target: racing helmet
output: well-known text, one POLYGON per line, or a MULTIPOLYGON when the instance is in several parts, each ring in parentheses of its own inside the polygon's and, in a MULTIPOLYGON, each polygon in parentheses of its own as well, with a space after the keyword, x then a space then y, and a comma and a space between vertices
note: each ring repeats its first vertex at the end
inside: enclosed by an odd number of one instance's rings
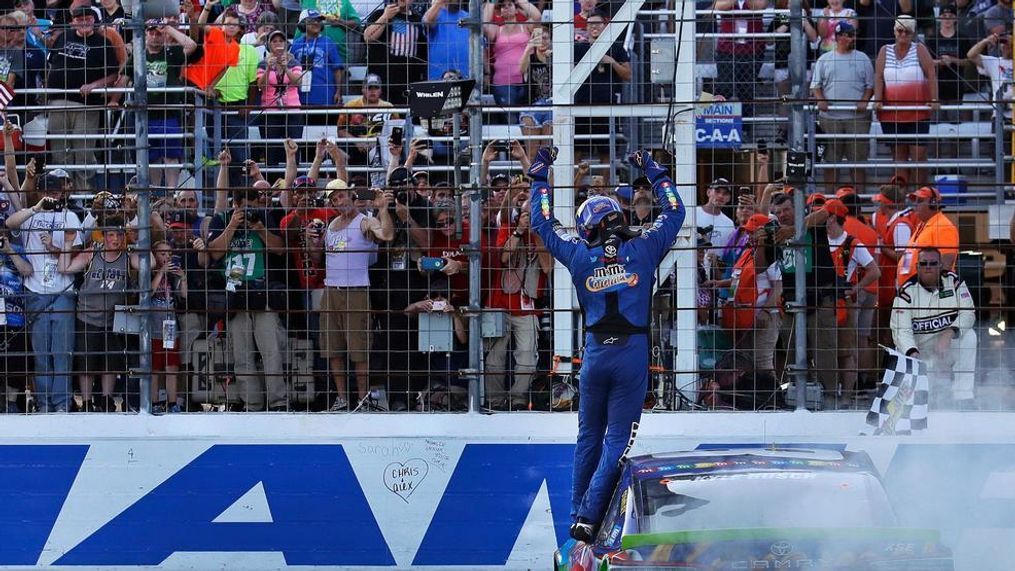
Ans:
POLYGON ((622 217, 623 212, 618 202, 612 198, 605 196, 597 195, 586 199, 578 208, 576 212, 576 228, 580 235, 587 240, 591 238, 593 230, 611 213, 616 213, 622 217))

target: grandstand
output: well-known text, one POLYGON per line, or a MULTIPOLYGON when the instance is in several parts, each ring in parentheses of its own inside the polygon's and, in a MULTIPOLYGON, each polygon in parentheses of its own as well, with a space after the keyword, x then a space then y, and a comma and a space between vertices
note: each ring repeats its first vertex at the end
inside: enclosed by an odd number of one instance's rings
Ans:
POLYGON ((970 289, 978 343, 937 370, 932 408, 1007 410, 1015 406, 1007 331, 1015 276, 1012 270, 1011 7, 1000 2, 928 5, 896 2, 725 0, 691 3, 633 0, 627 2, 433 1, 366 2, 230 0, 163 3, 18 0, 0 14, 0 101, 5 104, 0 300, 5 398, 0 411, 23 414, 54 412, 225 412, 566 411, 576 406, 567 387, 579 383, 582 323, 567 272, 553 265, 526 225, 529 159, 545 144, 561 150, 553 172, 555 215, 569 226, 577 203, 594 194, 619 199, 632 227, 649 226, 656 213, 626 157, 635 149, 649 149, 669 166, 690 213, 660 273, 652 324, 652 385, 645 407, 659 411, 740 410, 867 410, 886 366, 880 345, 896 347, 890 320, 900 259, 934 245, 970 289), (771 217, 767 284, 746 301, 738 296, 741 256, 758 245, 743 227, 753 213, 771 217), (836 196, 874 239, 845 228, 864 248, 838 281, 825 225, 836 196), (419 92, 456 85, 462 100, 437 112, 422 111, 419 92), (953 224, 957 241, 919 242, 925 222, 938 212, 953 224), (869 258, 881 275, 865 297, 858 287, 869 258), (973 379, 973 398, 946 390, 967 372, 973 379), (900 210, 908 222, 904 235, 888 229, 900 210), (753 313, 750 323, 730 325, 735 309, 753 313))

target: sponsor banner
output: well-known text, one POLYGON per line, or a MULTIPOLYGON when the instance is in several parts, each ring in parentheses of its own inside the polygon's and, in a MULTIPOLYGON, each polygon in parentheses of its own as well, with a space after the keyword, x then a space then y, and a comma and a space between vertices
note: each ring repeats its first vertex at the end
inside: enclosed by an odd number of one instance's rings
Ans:
POLYGON ((742 106, 740 102, 731 102, 725 101, 695 106, 696 140, 696 146, 700 149, 739 149, 743 140, 742 106))
MULTIPOLYGON (((546 568, 554 548, 567 537, 575 416, 568 414, 518 414, 514 415, 392 415, 104 417, 86 416, 1 418, 0 439, 0 568, 75 566, 80 568, 271 569, 286 567, 514 569, 546 568)), ((967 414, 941 417, 920 437, 856 437, 864 414, 743 414, 656 414, 644 416, 632 454, 704 448, 769 445, 845 448, 867 451, 880 472, 902 526, 940 528, 943 541, 954 550, 959 569, 1006 569, 1015 544, 1015 415, 967 414)))

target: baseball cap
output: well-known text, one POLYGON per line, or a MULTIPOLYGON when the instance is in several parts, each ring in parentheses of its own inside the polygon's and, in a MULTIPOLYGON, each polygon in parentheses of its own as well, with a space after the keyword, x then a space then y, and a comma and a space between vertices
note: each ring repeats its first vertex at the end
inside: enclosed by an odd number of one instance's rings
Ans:
POLYGON ((941 196, 938 190, 929 186, 924 186, 915 191, 908 194, 908 198, 912 200, 923 199, 927 199, 937 201, 941 201, 941 196))
POLYGON ((747 220, 743 226, 744 229, 749 232, 754 232, 768 224, 771 219, 766 214, 754 214, 747 220))
POLYGON ((827 203, 827 197, 822 193, 813 193, 806 197, 806 205, 810 206, 815 205, 821 206, 827 203))
POLYGON ((48 173, 39 180, 38 189, 42 191, 63 190, 67 177, 60 177, 50 173, 48 173))
POLYGON ((834 29, 835 34, 855 34, 855 28, 849 21, 841 20, 836 25, 834 29))
POLYGON ((66 170, 59 168, 49 171, 47 174, 56 178, 63 179, 67 179, 71 178, 69 173, 66 170))
POLYGON ((98 19, 98 15, 96 11, 90 6, 83 5, 72 9, 70 12, 71 17, 78 17, 90 15, 98 19))
POLYGON ((276 36, 281 36, 286 42, 288 45, 288 39, 285 32, 281 30, 273 30, 268 36, 265 43, 270 43, 272 39, 276 36))
POLYGON ((307 176, 298 176, 294 181, 292 185, 292 189, 306 188, 310 188, 312 189, 316 188, 317 182, 314 178, 307 176))
POLYGON ((175 211, 169 214, 168 226, 170 229, 177 228, 187 228, 189 224, 188 218, 185 212, 181 211, 175 211))
POLYGON ((506 174, 502 173, 498 173, 492 177, 491 181, 491 185, 501 182, 505 184, 510 184, 510 177, 506 174))
POLYGON ((300 12, 298 20, 299 23, 303 23, 308 20, 319 20, 323 19, 321 13, 317 10, 304 10, 300 12))
POLYGON ((421 170, 422 171, 417 171, 412 174, 412 178, 415 179, 423 178, 429 181, 430 177, 429 172, 421 170))
POLYGON ((336 191, 341 190, 345 190, 350 189, 348 185, 345 180, 339 179, 335 179, 330 181, 329 181, 326 187, 329 196, 336 191))
POLYGON ((368 74, 364 80, 364 86, 382 86, 383 84, 382 80, 379 75, 375 74, 368 74))
POLYGON ((632 182, 631 186, 635 189, 642 188, 646 188, 651 189, 652 185, 648 178, 644 176, 639 176, 632 182))
POLYGON ((940 6, 939 11, 939 15, 947 14, 957 15, 957 9, 955 4, 947 3, 949 4, 944 4, 940 6))
POLYGON ((897 205, 902 204, 905 200, 905 195, 902 187, 894 184, 887 184, 881 186, 878 193, 872 199, 873 202, 891 205, 897 205))
POLYGON ((845 204, 840 199, 831 199, 826 201, 823 207, 824 211, 833 216, 842 217, 848 217, 849 211, 845 204))
POLYGON ((728 192, 731 192, 731 184, 729 180, 723 177, 718 177, 709 184, 709 188, 713 188, 717 189, 720 188, 724 189, 728 192))
POLYGON ((396 167, 390 174, 387 182, 389 186, 402 186, 408 184, 412 175, 406 167, 396 167))

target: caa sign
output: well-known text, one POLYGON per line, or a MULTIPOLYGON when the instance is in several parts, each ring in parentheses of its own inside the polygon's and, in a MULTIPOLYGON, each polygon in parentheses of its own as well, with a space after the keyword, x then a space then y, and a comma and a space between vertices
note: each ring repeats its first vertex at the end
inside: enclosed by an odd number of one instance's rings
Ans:
POLYGON ((695 107, 696 132, 696 147, 701 148, 707 148, 714 149, 718 148, 739 149, 742 143, 743 135, 742 106, 740 102, 715 102, 707 105, 695 107))
MULTIPOLYGON (((421 438, 397 442, 325 444, 205 445, 200 453, 174 449, 194 444, 168 441, 81 445, 0 445, 0 567, 45 565, 86 567, 159 565, 180 554, 234 554, 231 565, 236 568, 237 554, 261 554, 247 568, 262 567, 269 552, 281 566, 432 566, 542 568, 556 545, 566 538, 569 508, 572 444, 453 443, 421 438)), ((1015 531, 1015 503, 1003 484, 1013 469, 1015 444, 952 445, 883 443, 864 447, 884 459, 883 479, 904 526, 938 527, 961 560, 966 535, 982 537, 979 527, 1015 531)), ((1000 568, 988 564, 965 568, 1000 568)), ((999 558, 1004 549, 993 544, 999 558)))

